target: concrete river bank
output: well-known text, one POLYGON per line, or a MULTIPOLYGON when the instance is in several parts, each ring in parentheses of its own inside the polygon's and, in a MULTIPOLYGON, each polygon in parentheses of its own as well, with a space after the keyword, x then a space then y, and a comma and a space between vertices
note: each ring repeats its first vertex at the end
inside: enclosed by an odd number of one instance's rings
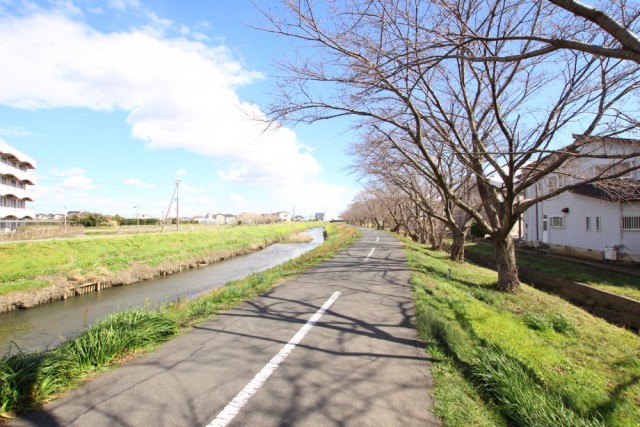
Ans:
POLYGON ((274 244, 260 251, 234 258, 202 268, 150 280, 127 286, 114 287, 43 305, 33 308, 0 314, 0 354, 4 354, 10 350, 13 354, 19 349, 26 352, 53 347, 65 339, 78 335, 85 327, 110 314, 130 307, 153 306, 165 302, 194 297, 215 288, 222 286, 229 281, 241 278, 253 273, 266 270, 309 251, 323 242, 323 228, 316 228, 306 231, 314 238, 310 243, 294 244, 274 244))

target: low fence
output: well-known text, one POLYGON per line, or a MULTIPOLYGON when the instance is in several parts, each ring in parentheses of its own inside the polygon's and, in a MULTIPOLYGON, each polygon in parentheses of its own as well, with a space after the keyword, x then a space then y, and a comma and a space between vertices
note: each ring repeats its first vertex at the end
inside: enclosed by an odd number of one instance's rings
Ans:
POLYGON ((54 238, 73 237, 85 234, 85 227, 81 225, 69 224, 65 224, 61 222, 21 221, 17 227, 8 231, 0 232, 0 241, 11 241, 34 240, 54 238))
MULTIPOLYGON (((574 304, 582 307, 589 312, 612 323, 628 326, 636 331, 640 331, 640 302, 626 297, 617 295, 580 283, 560 278, 526 267, 519 267, 519 277, 521 281, 542 290, 559 296, 574 304)), ((477 264, 490 268, 495 269, 496 263, 492 257, 466 252, 465 257, 477 264)))

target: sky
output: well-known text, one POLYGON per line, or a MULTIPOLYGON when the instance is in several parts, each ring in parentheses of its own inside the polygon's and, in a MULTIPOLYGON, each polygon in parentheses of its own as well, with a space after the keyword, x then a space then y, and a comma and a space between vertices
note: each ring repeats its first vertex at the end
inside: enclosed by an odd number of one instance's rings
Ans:
POLYGON ((351 161, 345 153, 351 138, 345 123, 331 122, 302 126, 265 126, 265 110, 275 89, 276 62, 292 54, 286 41, 251 28, 262 20, 251 0, 71 0, 25 1, 0 0, 0 139, 37 161, 34 202, 27 205, 40 213, 58 213, 75 210, 134 217, 138 214, 156 217, 167 213, 175 185, 179 181, 180 216, 188 216, 222 213, 294 211, 304 216, 326 211, 336 214, 344 210, 359 188, 356 178, 344 170, 351 161))

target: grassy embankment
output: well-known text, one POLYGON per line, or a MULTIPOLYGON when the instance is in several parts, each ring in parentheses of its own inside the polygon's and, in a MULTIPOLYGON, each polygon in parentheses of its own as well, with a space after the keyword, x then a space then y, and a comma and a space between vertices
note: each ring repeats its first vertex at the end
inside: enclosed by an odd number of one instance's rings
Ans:
POLYGON ((405 239, 404 243, 411 268, 416 304, 416 321, 420 336, 427 344, 427 352, 433 360, 435 414, 443 420, 445 426, 596 426, 636 426, 640 417, 640 338, 629 331, 613 326, 558 298, 524 285, 519 293, 511 294, 494 290, 498 275, 494 271, 472 265, 451 262, 446 253, 429 251, 425 247, 405 239), (451 268, 451 279, 446 278, 451 268))
MULTIPOLYGON (((518 252, 518 265, 524 266, 562 278, 586 284, 605 291, 640 301, 640 278, 586 265, 585 264, 564 259, 551 258, 543 255, 524 252, 518 252)), ((465 251, 490 256, 495 256, 493 245, 485 243, 470 243, 466 245, 465 251)))
POLYGON ((54 285, 63 285, 95 281, 106 281, 128 283, 155 276, 158 271, 177 271, 182 263, 186 265, 197 261, 208 262, 257 249, 281 240, 290 234, 319 224, 313 223, 287 223, 259 226, 241 226, 231 228, 118 236, 101 238, 57 240, 4 244, 0 246, 0 295, 18 291, 26 291, 54 285))
POLYGON ((54 398, 78 385, 84 380, 114 366, 138 354, 152 350, 159 344, 197 324, 252 297, 263 293, 275 285, 302 272, 306 269, 328 259, 357 239, 359 233, 353 228, 337 225, 328 225, 329 238, 325 243, 296 259, 287 262, 267 271, 251 275, 244 279, 231 282, 226 285, 196 299, 163 306, 155 311, 139 309, 116 313, 93 325, 77 338, 68 341, 52 350, 27 354, 6 355, 0 359, 0 417, 11 417, 54 398))

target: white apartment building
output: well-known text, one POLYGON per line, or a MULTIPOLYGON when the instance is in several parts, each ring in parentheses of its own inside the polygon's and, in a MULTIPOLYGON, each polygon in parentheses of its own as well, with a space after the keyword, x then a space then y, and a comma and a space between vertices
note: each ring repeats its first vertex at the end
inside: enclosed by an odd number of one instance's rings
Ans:
POLYGON ((33 201, 29 187, 35 185, 36 181, 32 170, 36 168, 36 161, 0 140, 0 231, 9 231, 17 227, 20 220, 33 220, 35 217, 35 209, 27 207, 27 202, 33 201))

